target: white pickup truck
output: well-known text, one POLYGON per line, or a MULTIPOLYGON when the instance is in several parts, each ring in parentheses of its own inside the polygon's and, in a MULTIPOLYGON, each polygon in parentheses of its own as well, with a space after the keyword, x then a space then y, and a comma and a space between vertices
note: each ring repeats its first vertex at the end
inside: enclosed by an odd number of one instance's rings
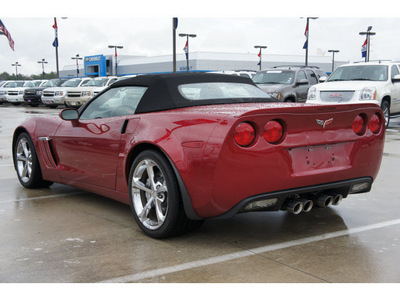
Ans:
POLYGON ((390 117, 392 115, 400 113, 400 62, 378 61, 367 62, 347 64, 339 67, 333 72, 325 82, 313 86, 309 89, 306 103, 314 103, 331 105, 333 104, 366 103, 374 103, 378 105, 382 108, 384 114, 386 127, 389 125, 390 117))

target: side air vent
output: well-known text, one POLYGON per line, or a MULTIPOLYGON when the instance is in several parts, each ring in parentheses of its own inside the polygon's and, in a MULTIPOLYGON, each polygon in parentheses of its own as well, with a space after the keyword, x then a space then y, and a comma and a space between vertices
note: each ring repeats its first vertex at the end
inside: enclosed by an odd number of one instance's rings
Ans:
POLYGON ((45 163, 48 168, 56 168, 56 161, 52 152, 50 142, 51 144, 51 138, 47 137, 39 137, 39 146, 45 163))

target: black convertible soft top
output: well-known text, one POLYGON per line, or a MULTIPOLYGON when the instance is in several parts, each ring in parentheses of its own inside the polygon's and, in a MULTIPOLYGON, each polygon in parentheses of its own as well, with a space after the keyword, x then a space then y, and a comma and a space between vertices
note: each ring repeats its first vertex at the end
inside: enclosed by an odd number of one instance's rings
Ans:
POLYGON ((257 87, 251 79, 243 77, 223 74, 201 73, 166 73, 168 74, 142 75, 118 81, 111 85, 110 88, 128 86, 144 86, 148 88, 136 109, 135 113, 142 113, 180 108, 193 106, 219 104, 254 102, 272 102, 272 100, 267 98, 252 98, 230 99, 216 99, 198 100, 192 101, 182 96, 178 89, 179 86, 183 84, 195 83, 216 82, 241 83, 249 84, 257 87))

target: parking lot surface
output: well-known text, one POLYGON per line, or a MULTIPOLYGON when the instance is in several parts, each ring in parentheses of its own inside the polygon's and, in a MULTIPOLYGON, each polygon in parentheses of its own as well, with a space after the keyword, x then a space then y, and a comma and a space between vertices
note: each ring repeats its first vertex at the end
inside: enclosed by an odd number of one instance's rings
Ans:
POLYGON ((251 213, 236 216, 230 219, 209 220, 196 232, 171 239, 157 240, 145 236, 136 224, 128 206, 106 198, 60 184, 53 184, 50 188, 34 190, 25 189, 18 182, 12 162, 11 141, 14 128, 23 120, 33 115, 59 114, 60 109, 36 108, 2 105, 0 111, 0 226, 1 230, 0 253, 0 282, 14 283, 59 282, 181 282, 206 283, 210 282, 291 283, 319 283, 400 282, 400 269, 397 263, 400 252, 400 187, 398 177, 400 166, 400 119, 393 118, 387 133, 381 169, 370 193, 350 196, 339 205, 292 216, 284 211, 251 213))

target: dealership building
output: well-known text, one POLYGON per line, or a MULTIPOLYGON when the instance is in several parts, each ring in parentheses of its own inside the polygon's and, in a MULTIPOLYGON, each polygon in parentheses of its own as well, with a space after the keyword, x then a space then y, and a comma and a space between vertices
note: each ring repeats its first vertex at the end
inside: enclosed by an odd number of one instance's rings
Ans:
MULTIPOLYGON (((64 78, 69 77, 88 77, 119 76, 143 74, 166 73, 173 72, 173 59, 172 55, 166 55, 147 57, 149 56, 140 56, 118 55, 117 62, 114 55, 99 55, 85 56, 83 66, 79 65, 79 74, 76 65, 68 65, 63 67, 60 71, 60 77, 64 78)), ((240 53, 200 52, 192 52, 189 58, 189 71, 203 72, 237 70, 251 70, 258 71, 260 67, 257 65, 259 61, 257 54, 240 53)), ((275 66, 284 65, 305 65, 305 56, 301 55, 288 55, 264 54, 262 61, 262 69, 275 66)), ((308 66, 316 66, 324 70, 329 73, 332 69, 332 56, 308 56, 308 66)), ((185 53, 176 54, 176 72, 185 72, 187 69, 187 63, 185 53)), ((335 67, 347 63, 347 61, 335 61, 335 67)))

